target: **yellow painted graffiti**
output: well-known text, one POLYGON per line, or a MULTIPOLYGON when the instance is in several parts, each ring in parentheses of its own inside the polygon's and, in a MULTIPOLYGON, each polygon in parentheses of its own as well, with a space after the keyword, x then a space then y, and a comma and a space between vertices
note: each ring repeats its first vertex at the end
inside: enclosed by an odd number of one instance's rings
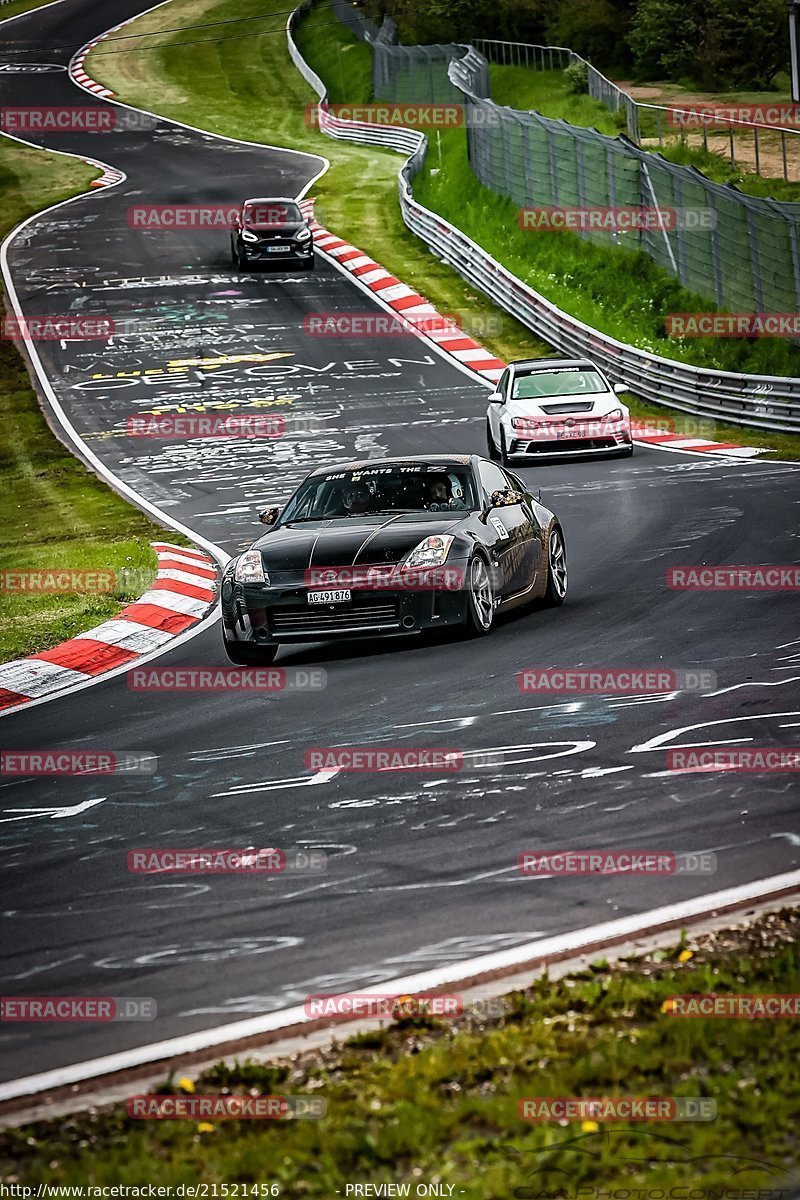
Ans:
POLYGON ((178 360, 169 360, 165 366, 129 371, 120 371, 112 373, 92 373, 91 378, 95 380, 125 378, 134 378, 152 375, 174 375, 186 373, 190 368, 201 368, 211 371, 221 367, 244 363, 266 363, 294 356, 294 352, 275 352, 270 354, 252 353, 254 354, 227 355, 209 358, 178 360))
POLYGON ((163 415, 169 413, 203 413, 209 411, 236 411, 248 408, 267 408, 291 405, 299 396, 286 395, 266 398, 255 398, 244 403, 240 400, 228 401, 208 401, 193 403, 177 402, 169 404, 165 404, 141 411, 141 415, 163 415))
POLYGON ((233 355, 224 355, 214 358, 208 358, 177 360, 170 360, 167 364, 169 368, 176 368, 201 367, 209 369, 225 365, 230 365, 245 362, 263 363, 294 356, 292 352, 275 352, 268 354, 257 353, 233 355))

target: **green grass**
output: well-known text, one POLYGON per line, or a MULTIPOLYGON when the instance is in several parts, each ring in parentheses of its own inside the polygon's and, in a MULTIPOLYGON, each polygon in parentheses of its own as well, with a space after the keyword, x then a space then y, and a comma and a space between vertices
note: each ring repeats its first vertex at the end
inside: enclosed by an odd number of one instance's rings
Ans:
MULTIPOLYGON (((492 98, 499 104, 526 111, 534 110, 547 117, 564 119, 574 125, 593 128, 606 135, 613 136, 626 132, 625 112, 614 113, 599 101, 587 95, 572 93, 562 70, 539 71, 524 67, 494 65, 490 67, 492 98)), ((662 116, 662 135, 666 141, 661 150, 656 144, 645 147, 680 165, 693 165, 713 181, 722 184, 733 183, 742 191, 755 196, 787 201, 800 201, 800 183, 786 181, 781 177, 765 177, 732 165, 725 150, 718 153, 682 143, 678 131, 669 128, 662 116)), ((726 98, 712 96, 701 102, 736 103, 777 103, 774 93, 754 97, 752 93, 739 93, 726 98)), ((653 138, 657 136, 656 114, 643 111, 641 119, 642 137, 653 138)), ((777 135, 767 134, 767 141, 778 152, 780 147, 777 135)), ((752 136, 741 132, 738 137, 752 143, 752 136)), ((678 98, 664 102, 676 103, 678 98)))
MULTIPOLYGON (((285 1198, 344 1196, 347 1184, 411 1183, 453 1185, 453 1195, 503 1200, 517 1195, 573 1194, 578 1187, 653 1189, 735 1187, 742 1189, 783 1188, 793 1195, 800 1179, 800 1137, 795 1116, 800 1109, 800 1024, 793 1020, 680 1019, 663 1012, 664 1001, 676 993, 797 993, 800 989, 799 919, 796 912, 758 918, 749 927, 686 943, 611 968, 603 962, 558 981, 538 980, 527 990, 510 995, 503 1019, 460 1018, 456 1029, 443 1021, 402 1020, 330 1048, 307 1052, 286 1063, 217 1065, 194 1082, 197 1094, 217 1093, 314 1095, 328 1103, 325 1119, 290 1122, 219 1121, 203 1132, 194 1121, 130 1121, 122 1105, 0 1133, 0 1177, 26 1184, 198 1183, 277 1183, 285 1198), (518 1117, 522 1097, 698 1096, 716 1101, 717 1116, 712 1122, 646 1125, 615 1121, 595 1131, 578 1123, 535 1125, 518 1117)), ((189 1091, 183 1081, 172 1079, 159 1092, 189 1091)))
MULTIPOLYGON (((0 6, 0 23, 10 17, 19 15, 40 7, 50 2, 50 0, 9 0, 9 3, 0 6)), ((26 59, 33 57, 25 55, 26 59)))
POLYGON ((576 94, 570 91, 567 79, 561 70, 537 70, 521 67, 490 64, 491 97, 498 104, 525 111, 533 110, 549 118, 563 118, 576 125, 594 128, 606 135, 615 136, 625 128, 624 115, 619 119, 605 105, 585 94, 576 94))
MULTIPOLYGON (((800 374, 800 350, 788 341, 725 339, 670 339, 664 333, 664 315, 673 312, 714 311, 713 303, 688 291, 645 255, 585 243, 572 233, 537 233, 518 229, 516 204, 479 184, 472 173, 460 130, 442 135, 443 169, 432 173, 430 156, 424 173, 415 183, 415 194, 421 202, 453 222, 520 278, 573 316, 621 341, 664 356, 700 365, 747 373, 795 376, 800 374)), ((762 434, 743 430, 735 438, 744 444, 765 445, 762 434)), ((779 438, 783 452, 797 451, 797 437, 779 438)))
POLYGON ((297 32, 296 43, 305 60, 326 84, 331 103, 360 103, 372 99, 372 55, 368 46, 354 38, 345 25, 336 18, 327 2, 313 9, 301 24, 297 32))
MULTIPOLYGON (((155 574, 156 558, 148 542, 173 535, 157 527, 102 483, 56 440, 41 413, 24 363, 12 342, 0 340, 0 422, 4 431, 0 455, 0 482, 5 498, 3 521, 0 525, 0 553, 4 570, 35 570, 46 568, 137 572, 112 593, 104 595, 72 593, 63 595, 0 593, 0 662, 46 649, 115 615, 123 604, 145 591, 146 579, 155 574)), ((4 138, 0 142, 0 193, 4 202, 0 231, 2 237, 26 216, 86 189, 98 171, 74 159, 26 148, 4 138)))
MULTIPOLYGON (((158 111, 215 132, 325 154, 332 167, 315 185, 317 219, 343 237, 347 237, 439 307, 464 318, 498 316, 498 310, 435 257, 403 226, 396 197, 399 157, 390 152, 345 145, 323 137, 302 115, 314 96, 290 60, 283 35, 263 33, 251 39, 180 48, 177 34, 163 47, 134 55, 90 55, 92 74, 132 104, 148 108, 158 94, 158 111)), ((550 237, 519 231, 513 204, 479 186, 466 159, 462 130, 442 135, 442 171, 433 173, 439 164, 435 146, 430 150, 426 173, 414 186, 421 201, 447 217, 548 298, 593 326, 658 353, 703 365, 770 374, 800 375, 800 352, 783 342, 744 343, 721 339, 679 342, 662 336, 659 313, 714 309, 712 304, 688 293, 646 256, 591 246, 568 234, 550 237)), ((335 100, 342 99, 339 61, 348 62, 345 100, 360 101, 368 98, 365 50, 343 25, 327 26, 332 18, 325 4, 301 28, 300 45, 309 62, 327 82, 335 100)), ((167 12, 170 25, 280 11, 280 0, 174 0, 171 5, 136 22, 138 33, 164 27, 167 12)), ((521 325, 502 313, 500 330, 482 338, 486 345, 505 361, 552 352, 521 325)), ((726 440, 746 445, 768 446, 784 457, 798 455, 797 438, 737 428, 726 440)), ((268 25, 280 29, 283 16, 268 25)))

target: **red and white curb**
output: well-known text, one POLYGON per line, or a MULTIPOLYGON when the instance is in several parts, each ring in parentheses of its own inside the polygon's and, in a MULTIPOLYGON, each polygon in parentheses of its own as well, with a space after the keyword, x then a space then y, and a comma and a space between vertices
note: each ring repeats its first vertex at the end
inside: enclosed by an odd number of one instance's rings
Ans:
MULTIPOLYGON (((127 178, 122 171, 99 163, 93 165, 101 166, 103 171, 102 175, 98 178, 90 182, 89 186, 93 188, 104 187, 113 185, 127 178)), ((93 160, 86 160, 85 161, 90 162, 93 160)))
MULTIPOLYGON (((435 343, 441 351, 453 357, 459 365, 473 371, 486 381, 496 382, 507 365, 466 334, 454 333, 452 320, 440 315, 432 304, 398 279, 362 251, 320 225, 314 216, 314 198, 302 200, 300 206, 313 231, 315 249, 335 261, 412 326, 417 326, 420 334, 435 343)), ((644 429, 635 434, 634 441, 665 449, 717 454, 727 457, 751 458, 762 452, 760 448, 717 442, 666 431, 644 429)))
POLYGON ((103 33, 97 38, 80 49, 70 62, 68 70, 70 77, 84 89, 104 98, 112 97, 115 93, 89 76, 84 69, 84 62, 88 53, 111 34, 117 31, 129 22, 124 22, 103 33))
POLYGON ((412 327, 419 325, 424 336, 436 343, 440 350, 456 359, 459 364, 473 371, 484 379, 493 382, 500 378, 506 364, 466 334, 454 332, 452 320, 440 315, 434 306, 418 293, 395 277, 362 251, 321 226, 313 216, 314 199, 307 199, 300 202, 300 207, 309 220, 314 236, 314 248, 334 260, 412 327))
POLYGON ((669 450, 685 450, 697 453, 707 453, 718 454, 726 457, 751 458, 765 452, 763 448, 716 442, 707 439, 687 437, 679 433, 656 431, 651 431, 635 435, 633 440, 669 450))
POLYGON ((153 543, 158 559, 157 574, 151 588, 114 618, 47 651, 0 665, 0 710, 17 708, 39 698, 71 688, 125 665, 160 648, 204 618, 215 601, 216 564, 207 554, 171 543, 153 543))

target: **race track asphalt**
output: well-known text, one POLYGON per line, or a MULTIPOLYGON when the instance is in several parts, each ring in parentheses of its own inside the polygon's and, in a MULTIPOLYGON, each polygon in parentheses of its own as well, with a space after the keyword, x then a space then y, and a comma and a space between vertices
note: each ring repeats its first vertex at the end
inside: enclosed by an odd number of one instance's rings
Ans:
MULTIPOLYGON (((2 780, 0 830, 4 853, 3 994, 148 996, 158 1003, 155 1023, 3 1025, 3 1081, 299 1003, 308 993, 352 989, 797 868, 800 852, 796 775, 676 774, 665 769, 665 748, 686 744, 797 745, 800 648, 796 599, 790 592, 671 592, 664 576, 675 565, 796 562, 800 465, 728 460, 639 448, 632 459, 521 468, 563 520, 570 556, 570 596, 562 610, 523 611, 501 621, 487 640, 422 645, 414 639, 283 649, 279 666, 325 669, 328 686, 316 691, 187 694, 131 691, 124 675, 3 720, 2 747, 147 750, 159 757, 154 777, 2 780), (130 874, 125 857, 134 847, 323 847, 330 858, 324 875, 160 877, 130 874), (524 695, 516 685, 522 667, 592 665, 711 669, 718 674, 717 692, 620 697, 524 695), (521 878, 514 867, 520 850, 601 847, 716 852, 718 870, 712 875, 521 878), (303 752, 314 745, 501 750, 503 765, 432 776, 399 772, 314 778, 303 752), (47 811, 103 799, 78 815, 53 817, 47 811)), ((484 451, 485 388, 412 338, 318 339, 304 334, 303 317, 316 312, 364 312, 372 302, 323 260, 311 275, 233 273, 225 233, 143 232, 127 224, 131 204, 239 200, 249 194, 299 194, 323 167, 315 157, 228 143, 157 119, 152 130, 48 136, 41 143, 92 156, 124 171, 128 178, 37 218, 11 244, 8 261, 25 315, 89 314, 139 322, 137 332, 106 343, 40 343, 43 366, 64 411, 85 444, 138 495, 232 554, 259 534, 255 509, 284 499, 313 464, 405 453, 484 451), (164 411, 292 414, 322 420, 325 433, 256 442, 156 442, 126 436, 127 416, 164 411)), ((66 0, 0 28, 7 48, 79 46, 143 5, 66 0)), ((0 72, 0 98, 5 106, 95 104, 56 69, 42 74, 0 72)), ((160 658, 158 666, 223 666, 219 629, 213 628, 160 658)), ((71 53, 50 51, 40 61, 64 65, 71 53)))

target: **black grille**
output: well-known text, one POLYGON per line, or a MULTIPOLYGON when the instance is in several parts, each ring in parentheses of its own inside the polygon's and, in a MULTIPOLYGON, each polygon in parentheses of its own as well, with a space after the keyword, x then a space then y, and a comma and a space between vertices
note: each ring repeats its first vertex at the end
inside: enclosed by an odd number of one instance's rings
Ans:
POLYGON ((529 455, 561 453, 566 454, 573 453, 580 450, 591 450, 614 449, 618 444, 613 437, 584 438, 568 438, 549 441, 542 441, 530 442, 525 449, 525 442, 521 441, 512 443, 511 452, 519 454, 529 455))
POLYGON ((595 402, 589 401, 578 401, 574 402, 565 402, 553 404, 540 404, 541 410, 549 415, 553 415, 582 412, 590 412, 593 408, 595 402))
POLYGON ((397 602, 366 604, 346 608, 337 606, 334 610, 324 605, 278 608, 271 611, 271 627, 273 635, 309 634, 318 633, 323 636, 326 632, 356 632, 360 630, 398 628, 399 623, 397 602))

